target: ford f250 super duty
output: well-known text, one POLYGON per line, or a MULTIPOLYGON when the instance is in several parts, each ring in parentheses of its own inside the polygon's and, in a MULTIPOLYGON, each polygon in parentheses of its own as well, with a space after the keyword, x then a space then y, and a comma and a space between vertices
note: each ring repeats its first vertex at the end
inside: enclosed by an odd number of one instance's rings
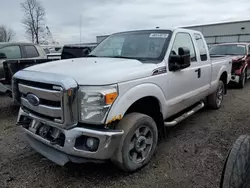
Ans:
POLYGON ((24 129, 28 143, 37 151, 59 165, 63 165, 69 162, 79 163, 88 162, 100 162, 111 160, 123 170, 131 172, 141 168, 149 162, 156 149, 158 138, 165 135, 165 127, 174 126, 200 109, 206 104, 215 109, 220 109, 226 89, 231 77, 231 60, 224 57, 211 59, 204 38, 200 32, 183 29, 177 29, 165 30, 157 29, 155 30, 147 30, 124 32, 111 35, 97 46, 86 58, 69 59, 32 66, 18 72, 13 76, 12 87, 14 100, 21 104, 17 122, 24 129))

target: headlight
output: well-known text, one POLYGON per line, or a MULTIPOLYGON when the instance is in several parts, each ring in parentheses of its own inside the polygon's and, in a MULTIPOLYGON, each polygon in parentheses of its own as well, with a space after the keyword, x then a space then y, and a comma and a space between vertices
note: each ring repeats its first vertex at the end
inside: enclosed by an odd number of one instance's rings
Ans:
POLYGON ((87 123, 93 123, 95 124, 104 123, 105 119, 110 108, 113 103, 117 97, 118 95, 117 86, 112 85, 114 86, 106 86, 102 87, 96 86, 89 87, 91 86, 83 86, 79 88, 79 109, 80 115, 79 113, 80 122, 87 123))

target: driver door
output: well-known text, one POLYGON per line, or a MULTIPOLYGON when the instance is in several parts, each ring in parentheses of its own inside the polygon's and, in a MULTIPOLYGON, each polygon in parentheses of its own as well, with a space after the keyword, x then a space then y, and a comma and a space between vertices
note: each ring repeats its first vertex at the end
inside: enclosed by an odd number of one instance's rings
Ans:
POLYGON ((193 40, 190 34, 185 32, 181 32, 176 34, 171 50, 171 54, 178 55, 178 48, 183 47, 189 48, 190 52, 191 66, 184 69, 179 70, 175 71, 168 71, 167 78, 167 91, 165 91, 167 100, 168 112, 171 116, 172 115, 188 107, 196 102, 195 95, 196 95, 196 91, 199 89, 199 85, 197 85, 197 70, 198 72, 197 65, 197 58, 194 45, 193 40))

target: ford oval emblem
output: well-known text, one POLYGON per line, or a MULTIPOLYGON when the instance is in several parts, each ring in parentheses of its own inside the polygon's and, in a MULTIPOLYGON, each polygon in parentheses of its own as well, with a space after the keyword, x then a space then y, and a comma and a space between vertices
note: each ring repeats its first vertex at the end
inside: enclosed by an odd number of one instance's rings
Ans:
POLYGON ((34 106, 38 106, 40 103, 40 102, 39 98, 35 95, 30 93, 31 94, 27 94, 26 98, 30 104, 34 106))

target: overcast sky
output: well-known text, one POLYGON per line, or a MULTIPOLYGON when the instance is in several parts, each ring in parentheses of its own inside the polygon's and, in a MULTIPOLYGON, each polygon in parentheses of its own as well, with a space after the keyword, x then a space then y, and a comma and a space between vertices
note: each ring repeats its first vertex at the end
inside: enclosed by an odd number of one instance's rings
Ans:
MULTIPOLYGON (((138 29, 149 29, 157 27, 164 28, 176 26, 203 24, 223 21, 240 20, 250 19, 250 0, 242 0, 238 1, 234 0, 177 0, 170 2, 170 0, 40 0, 46 11, 46 24, 50 29, 53 35, 54 39, 63 44, 79 42, 80 40, 79 28, 80 22, 80 15, 82 15, 82 42, 96 42, 95 36, 108 34, 119 31, 138 29)), ((20 8, 20 3, 25 0, 1 0, 0 13, 0 24, 4 24, 14 29, 16 33, 15 39, 19 41, 26 41, 25 32, 21 21, 23 17, 23 13, 20 8)))

